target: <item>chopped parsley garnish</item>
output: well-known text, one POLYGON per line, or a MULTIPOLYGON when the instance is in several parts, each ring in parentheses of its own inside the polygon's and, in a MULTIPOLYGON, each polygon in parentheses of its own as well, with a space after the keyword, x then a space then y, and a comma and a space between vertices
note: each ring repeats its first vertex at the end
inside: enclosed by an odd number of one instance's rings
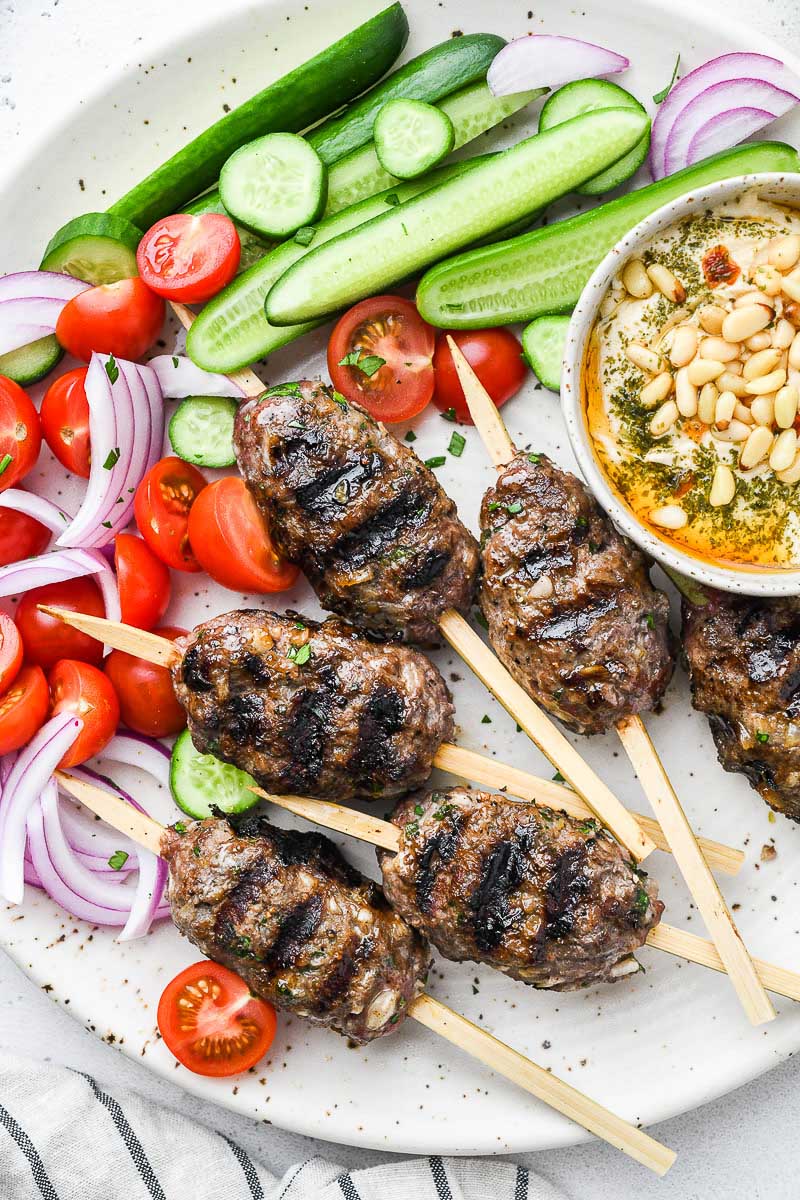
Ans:
POLYGON ((104 521, 101 523, 103 527, 110 529, 112 526, 112 522, 110 521, 104 521))
POLYGON ((180 821, 175 823, 173 827, 177 833, 182 834, 186 832, 186 824, 180 821))
POLYGON ((108 860, 108 864, 113 870, 118 871, 123 868, 129 857, 129 853, 119 850, 113 853, 108 860))
POLYGON ((414 811, 417 816, 424 816, 424 810, 422 805, 417 804, 414 808, 414 811))
POLYGON ((436 820, 443 820, 457 809, 457 806, 453 804, 443 804, 433 815, 436 820))
POLYGON ((399 194, 394 193, 389 193, 385 198, 385 203, 390 206, 393 207, 399 206, 400 202, 399 194))
POLYGON ((301 666, 306 664, 309 660, 311 656, 311 644, 308 642, 300 646, 291 646, 287 652, 287 657, 296 665, 301 666))
POLYGON ((450 407, 445 410, 439 413, 441 418, 450 422, 453 423, 456 421, 456 415, 454 407, 450 407))
POLYGON ((369 378, 373 376, 386 364, 386 360, 379 356, 375 355, 364 355, 362 351, 358 350, 354 350, 349 353, 340 361, 338 365, 343 366, 351 366, 357 368, 369 378))
POLYGON ((633 911, 638 914, 642 915, 647 912, 650 902, 648 893, 643 887, 639 887, 636 894, 633 905, 633 911))
POLYGON ((347 402, 345 397, 338 391, 334 390, 332 394, 332 399, 338 406, 344 410, 347 410, 347 402))
POLYGON ((521 501, 515 501, 509 504, 504 504, 499 501, 491 501, 488 505, 488 510, 492 512, 502 508, 510 515, 515 515, 519 513, 523 510, 523 505, 521 501))
POLYGON ((292 997, 293 994, 290 988, 285 984, 285 983, 281 982, 276 985, 276 990, 279 995, 286 997, 292 997))
POLYGON ((267 389, 265 395, 283 395, 296 396, 300 397, 302 394, 299 383, 295 382, 289 382, 277 385, 267 389))
POLYGON ((466 445, 466 438, 457 431, 453 431, 448 447, 448 452, 456 458, 460 458, 466 445))
POLYGON ((172 363, 174 368, 178 370, 179 364, 179 358, 176 356, 172 356, 172 363))
POLYGON ((648 612, 645 616, 645 622, 650 630, 655 629, 655 620, 653 612, 648 612))
POLYGON ((488 631, 489 626, 486 618, 481 610, 476 610, 475 614, 475 619, 478 624, 483 628, 488 631))
POLYGON ((413 430, 409 429, 405 435, 405 441, 409 443, 413 443, 416 439, 417 436, 413 430))
POLYGON ((0 461, 0 476, 4 473, 12 462, 13 458, 10 454, 6 453, 0 461))
POLYGON ((492 723, 489 715, 485 713, 481 719, 481 724, 487 724, 492 723))
POLYGON ((434 469, 445 465, 447 456, 441 455, 439 456, 435 456, 425 460, 424 465, 430 469, 434 469))
POLYGON ((768 743, 770 737, 769 733, 765 732, 756 732, 756 739, 759 743, 764 744, 768 743))
POLYGON ((301 619, 296 619, 293 624, 294 628, 301 631, 305 630, 306 626, 301 619))
POLYGON ((193 853, 195 857, 201 857, 201 849, 199 844, 195 843, 192 848, 193 853))
POLYGON ((556 771, 552 777, 552 780, 559 783, 567 783, 565 778, 560 771, 556 771))
POLYGON ((409 822, 405 825, 404 832, 407 836, 415 836, 418 832, 419 828, 419 824, 416 820, 412 822, 409 822))
POLYGON ((680 54, 678 54, 676 59, 671 77, 667 86, 660 91, 653 95, 652 99, 655 104, 659 105, 665 100, 675 83, 680 65, 680 54))
POLYGON ((110 470, 116 465, 120 457, 120 452, 119 448, 114 448, 108 454, 103 464, 103 469, 110 470))
POLYGON ((316 232, 314 228, 310 226, 306 226, 298 229, 294 237, 294 241, 301 246, 308 246, 312 241, 316 232))
POLYGON ((576 525, 579 527, 586 527, 588 524, 588 519, 584 516, 579 516, 576 520, 576 525))
POLYGON ((535 465, 539 463, 541 459, 541 454, 533 452, 528 454, 528 461, 535 465))
POLYGON ((104 364, 106 373, 111 384, 113 385, 119 377, 119 367, 112 353, 104 364))

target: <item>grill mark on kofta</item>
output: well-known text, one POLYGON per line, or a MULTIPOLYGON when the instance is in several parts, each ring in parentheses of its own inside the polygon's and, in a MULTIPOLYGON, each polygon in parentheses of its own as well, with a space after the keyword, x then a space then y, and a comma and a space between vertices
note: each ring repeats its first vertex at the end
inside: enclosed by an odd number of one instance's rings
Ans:
POLYGON ((281 923, 277 937, 269 952, 268 960, 275 969, 294 966, 304 946, 318 929, 322 914, 322 897, 316 894, 300 902, 291 909, 281 923))
POLYGON ((457 812, 446 822, 445 826, 429 838, 420 856, 415 885, 417 903, 422 913, 429 912, 433 904, 434 892, 439 869, 453 859, 458 849, 462 828, 460 816, 457 812))
POLYGON ((319 778, 323 767, 330 726, 331 711, 333 707, 336 685, 336 674, 333 668, 323 668, 319 675, 320 686, 314 689, 305 689, 299 692, 293 702, 289 715, 286 737, 290 758, 289 774, 305 787, 312 786, 319 778))
POLYGON ((546 924, 545 933, 548 938, 556 938, 568 935, 572 930, 575 919, 575 909, 581 897, 586 894, 590 883, 583 873, 587 855, 585 844, 566 851, 561 855, 546 886, 545 897, 546 924))
POLYGON ((571 551, 565 550, 551 549, 547 547, 534 547, 521 559, 518 575, 533 582, 537 582, 542 575, 563 567, 571 567, 575 561, 571 551))
POLYGON ((220 943, 237 955, 243 953, 238 925, 252 907, 256 905, 265 887, 276 875, 275 864, 267 860, 259 860, 254 866, 247 869, 240 876, 237 883, 217 912, 215 923, 215 934, 220 943))
POLYGON ((296 488, 295 492, 299 505, 305 510, 322 519, 330 519, 341 515, 342 509, 362 486, 381 474, 384 462, 377 453, 360 456, 356 461, 349 459, 325 469, 306 484, 296 488))
POLYGON ((409 590, 415 590, 427 586, 442 574, 451 558, 449 553, 429 551, 419 563, 411 567, 408 571, 404 572, 402 577, 403 583, 409 590))
POLYGON ((351 984, 361 964, 368 959, 374 948, 372 940, 356 934, 350 940, 342 955, 321 983, 318 995, 318 1011, 324 1011, 336 1002, 344 994, 351 984))
POLYGON ((264 699, 257 691, 232 695, 227 702, 224 717, 224 729, 238 744, 244 744, 250 741, 257 741, 264 724, 264 699))
POLYGON ((612 597, 604 600, 595 602, 576 609, 562 609, 550 620, 537 624, 537 636, 542 639, 557 641, 563 641, 578 637, 582 637, 589 633, 595 623, 604 616, 616 609, 616 603, 612 597))
POLYGON ((404 533, 420 523, 430 514, 430 499, 415 489, 405 488, 368 517, 362 524, 339 538, 324 557, 327 567, 337 562, 358 568, 392 548, 404 533))
POLYGON ((511 896, 518 888, 524 876, 524 852, 519 840, 501 842, 492 847, 484 858, 479 886, 471 898, 471 906, 474 914, 472 922, 477 946, 484 951, 492 950, 499 945, 507 932, 520 917, 520 909, 511 906, 511 896))
POLYGON ((406 712, 405 702, 395 688, 385 685, 378 685, 369 697, 360 715, 356 747, 348 766, 360 778, 367 780, 380 764, 391 773, 394 765, 387 761, 386 751, 387 741, 402 728, 406 712))
POLYGON ((213 681, 210 676, 200 643, 196 643, 184 655, 182 665, 182 678, 187 688, 194 692, 205 693, 213 690, 213 681))

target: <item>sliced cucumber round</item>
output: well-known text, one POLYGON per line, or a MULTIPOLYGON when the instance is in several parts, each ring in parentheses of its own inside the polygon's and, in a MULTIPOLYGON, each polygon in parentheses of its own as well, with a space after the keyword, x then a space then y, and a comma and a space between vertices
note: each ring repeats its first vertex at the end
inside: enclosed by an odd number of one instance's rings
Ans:
POLYGON ((564 315, 542 316, 531 322, 522 333, 522 342, 525 357, 539 380, 547 389, 558 393, 560 389, 562 366, 567 330, 572 317, 564 315))
MULTIPOLYGON (((593 111, 611 108, 632 108, 644 114, 645 110, 639 101, 623 88, 612 82, 600 79, 586 79, 567 84, 552 94, 545 103, 541 111, 539 121, 539 133, 578 116, 593 111)), ((630 178, 641 166, 647 155, 650 142, 649 130, 631 151, 617 162, 576 189, 578 193, 591 196, 601 195, 615 188, 630 178)))
POLYGON ((316 221, 324 209, 327 196, 327 170, 316 152, 304 139, 293 133, 274 133, 255 140, 235 152, 226 162, 221 172, 219 185, 222 202, 233 218, 257 233, 270 238, 283 238, 316 221))
POLYGON ((446 113, 433 105, 414 99, 396 99, 388 102, 379 112, 374 125, 374 140, 378 159, 386 171, 400 179, 411 179, 420 176, 437 164, 452 151, 455 143, 454 125, 446 113))
POLYGON ((11 379, 22 386, 33 384, 46 376, 57 364, 63 355, 63 351, 54 335, 49 335, 0 356, 0 374, 11 379))
POLYGON ((128 220, 109 213, 89 213, 75 218, 62 227, 49 241, 39 269, 65 273, 94 285, 110 283, 137 275, 136 251, 143 233, 128 220))
POLYGON ((235 400, 217 397, 192 396, 183 400, 171 418, 169 425, 169 440, 174 451, 181 459, 196 465, 214 468, 232 466, 236 462, 233 447, 233 427, 238 406, 235 400))
POLYGON ((176 740, 172 752, 170 772, 170 786, 175 803, 193 819, 200 820, 212 816, 211 804, 226 813, 241 813, 255 806, 260 799, 251 789, 257 785, 249 774, 208 754, 202 754, 195 748, 188 730, 184 730, 176 740))

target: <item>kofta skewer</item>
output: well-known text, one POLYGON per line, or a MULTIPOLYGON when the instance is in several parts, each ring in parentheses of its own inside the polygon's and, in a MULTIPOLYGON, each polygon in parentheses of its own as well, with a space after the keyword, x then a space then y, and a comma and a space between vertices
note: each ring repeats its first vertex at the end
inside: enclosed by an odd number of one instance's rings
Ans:
MULTIPOLYGON (((257 776, 267 791, 312 793, 341 800, 358 796, 375 799, 374 782, 383 782, 385 796, 424 785, 433 766, 498 790, 506 789, 526 800, 546 803, 581 819, 593 815, 590 807, 572 790, 448 743, 452 730, 452 710, 441 675, 420 652, 406 646, 376 646, 331 617, 322 624, 257 610, 214 617, 191 634, 186 665, 181 645, 128 626, 87 615, 43 606, 43 610, 103 642, 172 670, 197 745, 257 776), (296 661, 313 633, 315 650, 301 668, 296 661), (262 756, 257 745, 270 728, 270 754, 262 756), (311 685, 320 674, 318 691, 311 685)), ((736 874, 744 858, 742 852, 715 842, 702 842, 704 851, 716 868, 736 874)), ((644 818, 649 833, 661 849, 670 850, 663 833, 653 818, 644 818)))
POLYGON ((143 845, 166 858, 170 868, 169 899, 175 925, 208 955, 241 973, 254 992, 281 1006, 365 1042, 394 1031, 405 1017, 411 1017, 661 1176, 675 1161, 674 1153, 423 991, 428 962, 426 940, 386 905, 379 888, 352 868, 329 841, 319 835, 280 830, 257 818, 241 823, 239 837, 227 821, 211 819, 166 829, 102 789, 58 772, 60 781, 83 805, 143 845), (318 948, 306 971, 293 971, 308 944, 318 948), (288 973, 302 994, 288 998, 280 978, 288 973), (242 955, 242 948, 265 951, 258 962, 242 955), (352 962, 352 975, 342 978, 342 961, 352 962))
MULTIPOLYGON (((700 850, 694 834, 636 708, 625 712, 623 705, 615 725, 623 745, 669 842, 677 863, 724 963, 742 1005, 751 1023, 760 1024, 774 1019, 777 1015, 712 874, 700 850)), ((471 415, 497 469, 505 469, 505 477, 512 475, 517 466, 527 474, 542 469, 557 477, 557 468, 530 461, 528 456, 519 456, 495 406, 452 338, 448 337, 448 343, 471 415)), ((507 515, 516 522, 520 509, 507 515)), ((614 530, 615 543, 624 544, 614 530)), ((668 673, 662 684, 665 688, 669 678, 668 673)), ((558 568, 569 565, 564 561, 558 568)))

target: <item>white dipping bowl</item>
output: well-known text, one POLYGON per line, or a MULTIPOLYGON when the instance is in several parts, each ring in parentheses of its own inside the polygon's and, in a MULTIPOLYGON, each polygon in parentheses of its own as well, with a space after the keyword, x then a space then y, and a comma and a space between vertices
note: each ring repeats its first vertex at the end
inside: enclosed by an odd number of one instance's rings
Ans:
POLYGON ((753 187, 764 199, 800 209, 800 174, 763 173, 736 177, 700 188, 666 204, 639 223, 603 259, 584 288, 569 325, 563 363, 561 401, 569 439, 587 484, 616 526, 657 562, 701 584, 730 592, 763 597, 800 596, 800 568, 772 568, 759 565, 721 566, 684 552, 643 524, 612 486, 596 456, 586 416, 583 389, 583 365, 588 343, 598 317, 600 306, 614 278, 630 258, 640 256, 652 239, 676 222, 711 209, 753 187))

